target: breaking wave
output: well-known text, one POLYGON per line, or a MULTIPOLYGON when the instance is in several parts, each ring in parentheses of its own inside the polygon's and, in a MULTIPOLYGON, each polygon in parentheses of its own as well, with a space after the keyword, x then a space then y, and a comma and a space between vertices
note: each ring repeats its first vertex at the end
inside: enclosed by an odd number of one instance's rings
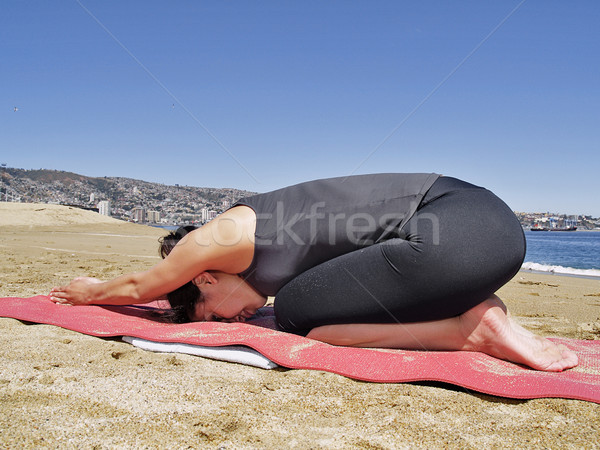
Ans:
POLYGON ((522 266, 522 270, 538 272, 551 273, 555 274, 576 276, 595 277, 600 277, 600 270, 596 269, 578 269, 569 267, 565 267, 557 265, 547 265, 531 262, 525 262, 522 266))

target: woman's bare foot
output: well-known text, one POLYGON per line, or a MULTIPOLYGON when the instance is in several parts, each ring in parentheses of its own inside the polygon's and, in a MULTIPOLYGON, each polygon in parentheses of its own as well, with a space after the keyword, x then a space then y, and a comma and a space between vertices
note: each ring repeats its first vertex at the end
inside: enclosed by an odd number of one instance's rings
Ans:
POLYGON ((517 363, 524 364, 537 370, 558 372, 578 365, 578 359, 576 354, 562 345, 558 345, 527 330, 514 323, 507 315, 506 308, 498 297, 492 296, 491 298, 476 306, 459 317, 461 331, 466 340, 463 350, 480 351, 495 357, 517 363))

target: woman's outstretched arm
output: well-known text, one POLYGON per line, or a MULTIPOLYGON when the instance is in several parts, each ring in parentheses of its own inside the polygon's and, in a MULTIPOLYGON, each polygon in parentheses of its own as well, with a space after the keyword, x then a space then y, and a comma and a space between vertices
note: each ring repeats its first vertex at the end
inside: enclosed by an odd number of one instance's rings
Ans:
POLYGON ((254 248, 254 238, 255 216, 253 211, 246 207, 236 207, 219 216, 201 228, 193 231, 182 239, 165 259, 147 271, 127 274, 106 282, 91 278, 84 277, 76 278, 67 285, 53 288, 50 294, 52 300, 57 303, 74 305, 91 304, 105 304, 122 305, 148 302, 165 295, 193 279, 201 273, 210 270, 220 271, 228 273, 238 273, 246 269, 251 264, 254 248))

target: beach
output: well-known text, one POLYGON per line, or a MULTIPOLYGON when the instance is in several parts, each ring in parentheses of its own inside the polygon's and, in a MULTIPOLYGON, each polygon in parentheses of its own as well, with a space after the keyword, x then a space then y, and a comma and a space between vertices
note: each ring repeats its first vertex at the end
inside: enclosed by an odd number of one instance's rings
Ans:
MULTIPOLYGON (((552 399, 518 400, 495 397, 440 383, 383 384, 360 382, 326 372, 284 369, 267 370, 186 355, 150 353, 116 339, 97 338, 55 327, 2 318, 0 322, 1 347, 0 352, 0 447, 131 448, 388 448, 425 447, 474 448, 488 447, 547 448, 580 447, 597 449, 600 432, 600 405, 576 400, 552 399)), ((92 212, 52 205, 0 203, 0 297, 46 295, 52 286, 62 284, 76 276, 93 276, 106 280, 127 272, 147 269, 158 261, 158 238, 166 233, 162 229, 122 222, 92 212)), ((519 324, 541 335, 584 339, 600 339, 600 280, 520 272, 498 292, 519 324)))

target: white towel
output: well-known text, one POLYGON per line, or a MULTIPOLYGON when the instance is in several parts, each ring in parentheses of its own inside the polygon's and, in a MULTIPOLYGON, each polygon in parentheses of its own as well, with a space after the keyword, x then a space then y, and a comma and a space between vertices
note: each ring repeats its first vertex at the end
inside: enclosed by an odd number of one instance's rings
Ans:
POLYGON ((266 369, 271 369, 279 366, 255 350, 244 346, 234 346, 210 347, 179 343, 170 343, 156 342, 134 337, 127 336, 123 336, 123 340, 135 346, 148 351, 172 353, 182 353, 214 359, 230 362, 234 362, 266 369))

